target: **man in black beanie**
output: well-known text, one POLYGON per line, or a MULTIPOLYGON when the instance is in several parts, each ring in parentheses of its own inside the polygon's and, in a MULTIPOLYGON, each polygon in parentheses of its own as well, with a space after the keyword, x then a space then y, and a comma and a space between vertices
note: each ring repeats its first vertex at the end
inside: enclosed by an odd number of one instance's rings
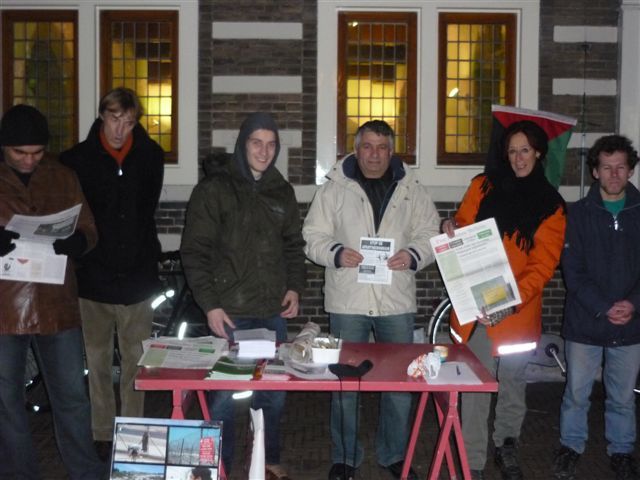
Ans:
POLYGON ((9 109, 1 119, 0 129, 0 264, 4 271, 19 259, 11 256, 18 234, 4 228, 15 214, 38 216, 53 214, 77 205, 82 205, 75 232, 69 238, 53 242, 54 253, 70 256, 62 285, 0 279, 0 460, 0 479, 41 479, 25 407, 24 386, 27 351, 32 346, 46 384, 53 415, 57 444, 70 479, 101 479, 106 473, 106 468, 99 460, 91 442, 90 406, 84 382, 84 366, 76 281, 72 260, 94 247, 97 239, 97 233, 91 212, 86 203, 76 176, 56 161, 44 156, 49 134, 46 118, 35 108, 19 104, 9 109))

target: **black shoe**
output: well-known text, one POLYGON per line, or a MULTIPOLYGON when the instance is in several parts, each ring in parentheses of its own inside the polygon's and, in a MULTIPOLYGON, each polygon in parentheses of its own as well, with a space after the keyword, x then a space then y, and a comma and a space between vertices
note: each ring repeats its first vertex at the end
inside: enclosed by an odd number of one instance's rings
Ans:
POLYGON ((517 442, 515 438, 511 437, 507 437, 501 447, 496 448, 495 453, 495 462, 500 468, 503 480, 523 480, 523 474, 521 469, 519 466, 517 456, 517 442))
POLYGON ((328 478, 330 480, 349 480, 355 478, 356 469, 348 464, 337 463, 333 464, 330 470, 328 478))
POLYGON ((577 463, 580 457, 580 454, 570 448, 562 445, 557 452, 554 461, 554 475, 556 479, 563 480, 573 480, 575 477, 575 471, 577 463))
MULTIPOLYGON (((394 463, 385 467, 384 468, 392 474, 395 479, 401 479, 402 469, 403 469, 404 461, 401 461, 394 463)), ((408 480, 417 480, 418 477, 415 471, 410 467, 408 474, 406 478, 408 480)))
POLYGON ((94 446, 97 454, 100 460, 107 463, 111 461, 112 452, 113 448, 113 442, 109 441, 94 441, 94 446))
POLYGON ((634 458, 629 454, 613 454, 610 458, 610 465, 616 474, 616 480, 636 480, 640 479, 634 458))
POLYGON ((470 470, 471 478, 471 480, 483 480, 485 479, 483 470, 470 470))

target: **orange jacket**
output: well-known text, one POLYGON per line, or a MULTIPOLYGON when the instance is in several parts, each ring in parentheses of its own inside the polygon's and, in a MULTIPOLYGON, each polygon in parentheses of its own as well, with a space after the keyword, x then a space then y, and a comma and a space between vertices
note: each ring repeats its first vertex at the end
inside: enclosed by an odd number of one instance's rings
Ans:
MULTIPOLYGON (((517 306, 514 314, 505 318, 495 326, 487 328, 487 333, 491 341, 494 356, 531 350, 535 348, 540 337, 541 327, 542 292, 545 285, 553 275, 558 264, 563 246, 566 223, 566 216, 561 206, 555 213, 542 222, 535 233, 533 245, 528 254, 519 248, 515 240, 515 235, 511 238, 503 235, 503 244, 520 292, 522 303, 517 306)), ((473 179, 454 218, 459 226, 465 226, 474 223, 481 202, 485 195, 481 190, 484 174, 473 179)), ((471 335, 476 322, 460 325, 454 311, 451 316, 451 335, 457 343, 466 343, 471 335)))

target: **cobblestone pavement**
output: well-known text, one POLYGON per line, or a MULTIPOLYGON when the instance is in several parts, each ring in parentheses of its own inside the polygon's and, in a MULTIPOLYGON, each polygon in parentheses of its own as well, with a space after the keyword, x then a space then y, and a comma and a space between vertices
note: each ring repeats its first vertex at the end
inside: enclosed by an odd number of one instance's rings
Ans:
MULTIPOLYGON (((282 462, 294 480, 325 480, 331 464, 330 456, 329 415, 330 394, 325 392, 297 392, 288 394, 286 414, 283 420, 282 462)), ((530 383, 527 392, 528 411, 521 436, 520 451, 521 464, 526 480, 550 480, 553 452, 558 444, 558 418, 563 386, 562 382, 530 383)), ((589 425, 591 438, 585 452, 580 459, 577 478, 587 480, 606 480, 613 479, 605 452, 603 408, 603 389, 601 383, 596 383, 593 394, 589 425)), ((378 398, 377 394, 366 393, 362 395, 361 426, 361 440, 365 448, 365 460, 356 477, 364 480, 391 479, 391 475, 376 464, 374 443, 378 398)), ((61 480, 66 478, 54 442, 50 413, 31 414, 32 428, 40 458, 45 480, 61 480)), ((420 478, 427 478, 429 462, 433 453, 435 434, 435 409, 429 402, 413 465, 420 478)), ((229 480, 242 480, 242 458, 246 448, 246 402, 239 402, 237 417, 237 440, 235 467, 229 480)), ((150 417, 167 417, 170 413, 170 397, 164 392, 147 393, 146 414, 150 417)), ((501 476, 493 464, 493 448, 490 449, 485 475, 488 480, 499 480, 501 476)), ((196 410, 191 412, 191 418, 199 418, 196 410)), ((439 478, 444 479, 450 478, 444 471, 439 478)))

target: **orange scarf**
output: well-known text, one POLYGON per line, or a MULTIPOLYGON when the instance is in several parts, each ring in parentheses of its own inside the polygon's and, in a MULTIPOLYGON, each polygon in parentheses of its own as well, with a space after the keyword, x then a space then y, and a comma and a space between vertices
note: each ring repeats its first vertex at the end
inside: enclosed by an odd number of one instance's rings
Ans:
POLYGON ((102 145, 105 149, 116 161, 121 168, 123 163, 133 144, 133 134, 131 133, 121 148, 118 150, 112 147, 108 142, 104 133, 102 129, 100 131, 100 140, 102 145))

